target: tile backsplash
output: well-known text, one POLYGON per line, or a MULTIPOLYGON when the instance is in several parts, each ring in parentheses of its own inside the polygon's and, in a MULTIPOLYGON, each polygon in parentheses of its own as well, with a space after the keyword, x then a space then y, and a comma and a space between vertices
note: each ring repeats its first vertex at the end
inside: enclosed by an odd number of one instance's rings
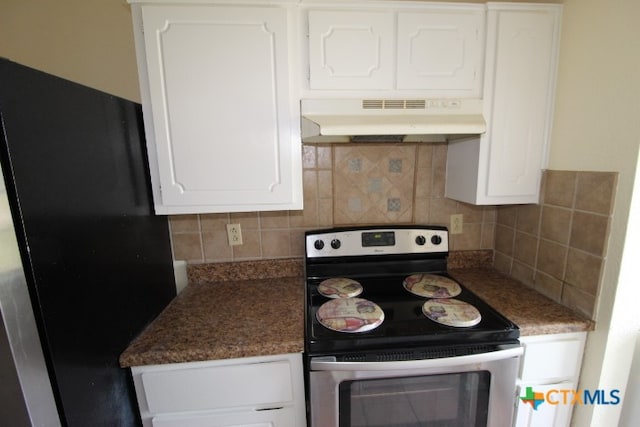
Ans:
POLYGON ((303 151, 304 209, 299 211, 252 212, 170 216, 170 221, 174 258, 193 264, 300 257, 304 256, 304 232, 311 229, 350 225, 381 224, 419 224, 448 225, 452 214, 463 213, 463 234, 450 236, 450 250, 455 251, 488 249, 494 251, 494 267, 558 302, 592 319, 595 315, 617 182, 617 172, 545 171, 542 187, 541 203, 536 205, 475 206, 444 198, 447 145, 437 143, 397 144, 351 144, 305 145, 303 151), (230 223, 240 223, 244 245, 228 246, 225 226, 230 223))
POLYGON ((495 240, 494 266, 552 299, 594 320, 596 312, 596 305, 605 257, 618 173, 602 172, 546 171, 543 180, 541 204, 498 207, 495 240))
POLYGON ((451 250, 494 249, 496 207, 479 207, 444 198, 444 185, 447 149, 447 144, 416 143, 303 145, 304 210, 290 211, 183 215, 170 216, 174 259, 194 263, 204 263, 296 257, 304 256, 303 232, 310 229, 349 225, 380 224, 419 224, 448 225, 450 215, 462 212, 464 219, 463 234, 451 235, 451 250), (228 223, 241 223, 243 245, 230 247, 227 242, 226 227, 228 223))

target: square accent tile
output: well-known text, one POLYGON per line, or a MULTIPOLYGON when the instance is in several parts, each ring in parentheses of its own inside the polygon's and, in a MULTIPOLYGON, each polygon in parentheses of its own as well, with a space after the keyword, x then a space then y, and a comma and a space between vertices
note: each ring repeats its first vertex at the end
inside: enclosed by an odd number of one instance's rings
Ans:
POLYGON ((383 186, 381 178, 370 178, 369 181, 368 192, 371 193, 380 193, 382 190, 382 186, 383 186))
POLYGON ((349 159, 348 161, 348 165, 349 171, 354 172, 361 172, 362 170, 362 159, 358 158, 354 158, 356 159, 349 159))
POLYGON ((333 177, 334 199, 334 222, 338 225, 351 224, 412 222, 413 212, 415 170, 414 166, 417 149, 415 145, 361 144, 349 144, 334 147, 334 164, 333 177), (359 198, 361 202, 361 211, 353 210, 351 198, 359 198), (398 199, 401 203, 393 202, 389 204, 388 199, 398 199))
POLYGON ((401 211, 401 200, 398 198, 391 198, 387 200, 387 211, 392 212, 397 212, 401 211))
POLYGON ((353 212, 358 212, 362 211, 362 202, 360 198, 350 198, 348 201, 348 209, 353 212))
POLYGON ((398 173, 402 172, 402 163, 403 163, 402 159, 389 159, 389 167, 388 169, 390 173, 398 173))

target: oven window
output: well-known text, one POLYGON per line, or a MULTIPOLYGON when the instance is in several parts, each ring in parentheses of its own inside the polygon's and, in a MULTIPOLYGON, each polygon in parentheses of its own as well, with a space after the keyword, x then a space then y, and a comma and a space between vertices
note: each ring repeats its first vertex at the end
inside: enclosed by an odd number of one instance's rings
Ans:
POLYGON ((488 413, 490 374, 487 370, 460 373, 410 377, 345 381, 339 385, 339 427, 434 427, 444 426, 451 427, 486 427, 488 413))

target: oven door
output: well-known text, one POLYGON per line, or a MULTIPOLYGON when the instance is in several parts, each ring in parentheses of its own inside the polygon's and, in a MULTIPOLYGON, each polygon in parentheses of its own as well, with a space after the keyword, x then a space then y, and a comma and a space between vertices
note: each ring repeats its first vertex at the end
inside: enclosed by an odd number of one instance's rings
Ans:
POLYGON ((310 362, 309 382, 311 427, 337 426, 342 427, 404 427, 443 426, 486 427, 511 426, 516 392, 516 379, 523 348, 515 347, 482 354, 436 359, 383 362, 338 362, 332 357, 311 357, 310 362))

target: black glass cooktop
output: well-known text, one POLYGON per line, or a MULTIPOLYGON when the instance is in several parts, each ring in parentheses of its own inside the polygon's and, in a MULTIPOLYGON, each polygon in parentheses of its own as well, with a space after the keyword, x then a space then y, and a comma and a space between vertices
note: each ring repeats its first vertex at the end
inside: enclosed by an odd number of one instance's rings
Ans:
POLYGON ((343 352, 390 348, 411 348, 431 346, 449 346, 507 342, 519 339, 519 331, 516 325, 511 322, 462 285, 462 292, 454 298, 468 303, 475 307, 481 314, 481 321, 474 326, 458 327, 444 325, 427 318, 422 311, 422 306, 429 298, 414 295, 403 287, 403 280, 409 274, 396 274, 373 277, 347 277, 358 281, 363 286, 363 292, 356 297, 375 302, 384 311, 384 321, 379 327, 366 332, 336 332, 322 325, 316 318, 316 312, 329 298, 318 293, 318 286, 325 278, 311 278, 307 280, 306 351, 313 354, 333 354, 343 352))

